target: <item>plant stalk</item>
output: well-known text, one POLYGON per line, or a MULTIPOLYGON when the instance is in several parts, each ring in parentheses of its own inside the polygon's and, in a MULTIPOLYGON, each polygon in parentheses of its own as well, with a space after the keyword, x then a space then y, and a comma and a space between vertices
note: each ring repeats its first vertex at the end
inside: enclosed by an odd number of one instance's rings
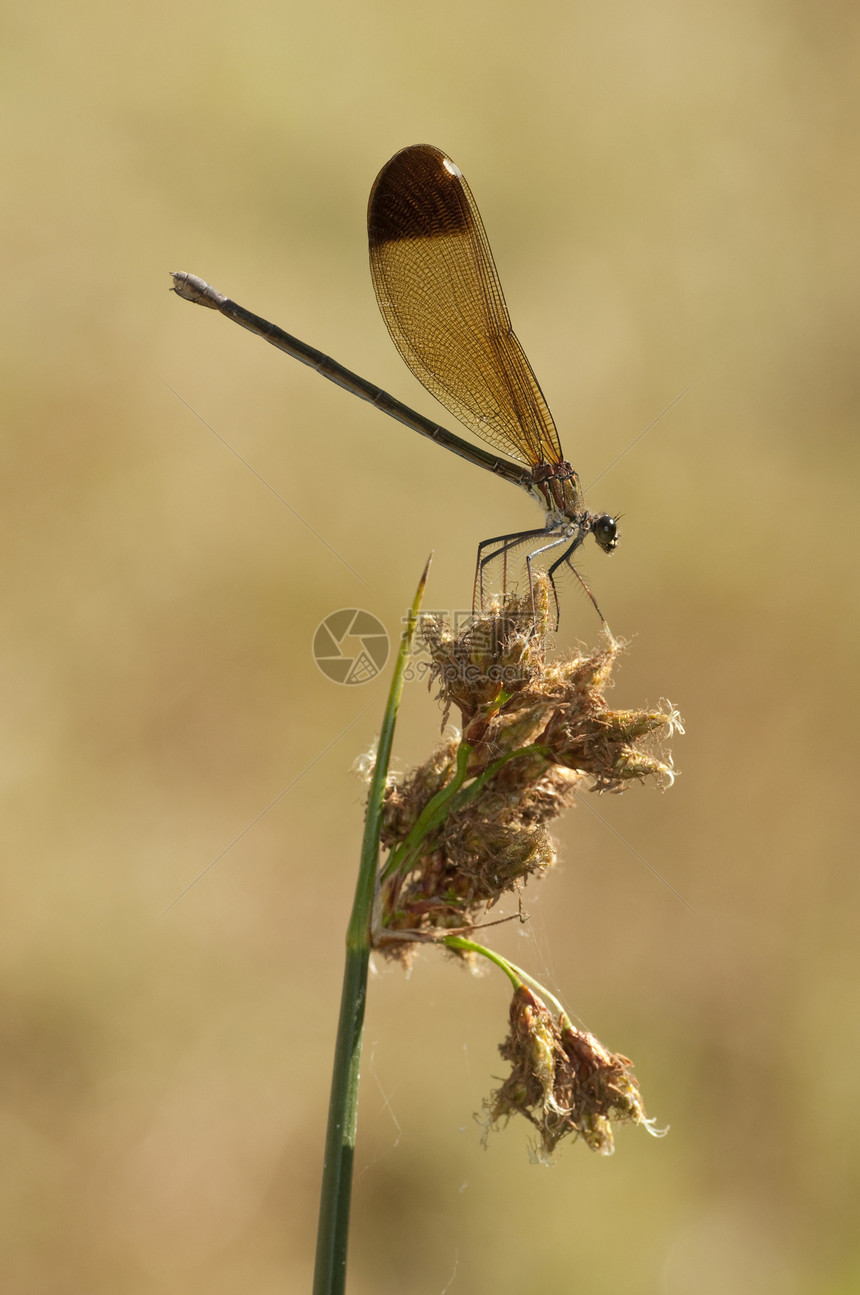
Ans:
POLYGON ((360 864, 353 906, 346 937, 346 958, 332 1078, 322 1181, 313 1290, 313 1295, 343 1295, 345 1288, 351 1192, 357 1124, 359 1079, 370 950, 370 923, 377 872, 383 801, 399 702, 430 563, 429 559, 420 581, 402 639, 382 723, 376 760, 369 790, 360 864))

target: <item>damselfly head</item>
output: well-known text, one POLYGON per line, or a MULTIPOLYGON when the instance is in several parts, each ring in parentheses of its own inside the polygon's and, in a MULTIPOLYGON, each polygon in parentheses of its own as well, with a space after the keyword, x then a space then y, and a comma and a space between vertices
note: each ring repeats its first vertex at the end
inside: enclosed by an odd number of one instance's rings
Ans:
POLYGON ((607 514, 597 515, 592 520, 592 531, 598 544, 603 551, 609 553, 614 551, 620 539, 620 533, 618 527, 617 519, 607 514))

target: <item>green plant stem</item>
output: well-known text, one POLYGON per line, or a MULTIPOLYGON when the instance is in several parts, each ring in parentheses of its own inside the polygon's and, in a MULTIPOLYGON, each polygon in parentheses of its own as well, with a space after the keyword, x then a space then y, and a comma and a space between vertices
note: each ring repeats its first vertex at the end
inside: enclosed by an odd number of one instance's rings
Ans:
POLYGON ((470 939, 458 936, 447 936, 443 942, 448 948, 474 953, 485 958, 500 968, 511 980, 515 988, 519 988, 522 979, 517 968, 502 956, 470 939))
POLYGON ((544 986, 528 973, 502 956, 468 938, 459 936, 448 936, 442 941, 448 948, 474 953, 485 958, 497 966, 509 977, 516 988, 523 984, 527 984, 543 999, 550 1001, 558 1011, 561 1023, 571 1028, 572 1023, 559 1000, 544 986))
POLYGON ((400 695, 430 564, 429 559, 420 581, 400 647, 387 702, 368 799, 358 879, 346 939, 346 958, 331 1087, 320 1204, 313 1295, 342 1295, 345 1288, 350 1205, 357 1122, 359 1077, 370 949, 370 922, 377 871, 383 800, 400 695))

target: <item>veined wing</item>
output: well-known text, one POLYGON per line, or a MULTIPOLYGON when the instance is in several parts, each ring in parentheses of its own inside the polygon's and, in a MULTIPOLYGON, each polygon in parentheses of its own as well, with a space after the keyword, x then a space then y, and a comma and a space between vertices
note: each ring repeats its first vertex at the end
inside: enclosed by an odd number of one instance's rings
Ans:
POLYGON ((526 356, 514 333, 478 207, 460 170, 439 148, 420 144, 400 151, 382 168, 370 194, 368 218, 371 271, 379 307, 397 349, 418 380, 471 431, 512 458, 532 465, 564 459, 552 416, 526 356))

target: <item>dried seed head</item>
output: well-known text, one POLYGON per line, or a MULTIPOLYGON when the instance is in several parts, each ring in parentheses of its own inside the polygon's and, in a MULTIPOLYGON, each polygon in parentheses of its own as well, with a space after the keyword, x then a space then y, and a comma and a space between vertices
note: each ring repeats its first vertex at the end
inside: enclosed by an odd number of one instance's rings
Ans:
POLYGON ((494 1127, 514 1114, 524 1115, 539 1131, 541 1152, 545 1158, 551 1156, 560 1141, 568 1135, 580 1136, 592 1150, 609 1155, 614 1149, 613 1124, 628 1122, 643 1124, 654 1134, 653 1123, 646 1117, 630 1060, 608 1051, 592 1034, 574 1029, 564 1017, 554 1017, 547 1005, 523 984, 514 993, 510 1010, 510 1033, 499 1049, 503 1057, 512 1063, 511 1074, 487 1103, 488 1127, 494 1127))
POLYGON ((629 782, 651 776, 664 783, 671 782, 672 769, 638 745, 643 736, 678 723, 674 710, 610 710, 603 695, 621 645, 611 638, 597 651, 548 665, 545 648, 548 603, 544 581, 536 580, 539 635, 530 597, 509 596, 491 611, 476 618, 465 633, 455 637, 439 617, 423 620, 423 639, 430 652, 445 717, 455 705, 462 717, 462 737, 442 743, 425 763, 387 788, 382 842, 391 851, 377 899, 374 944, 401 958, 408 940, 426 940, 473 928, 501 897, 552 866, 556 852, 545 826, 573 801, 577 790, 621 791, 629 782))

